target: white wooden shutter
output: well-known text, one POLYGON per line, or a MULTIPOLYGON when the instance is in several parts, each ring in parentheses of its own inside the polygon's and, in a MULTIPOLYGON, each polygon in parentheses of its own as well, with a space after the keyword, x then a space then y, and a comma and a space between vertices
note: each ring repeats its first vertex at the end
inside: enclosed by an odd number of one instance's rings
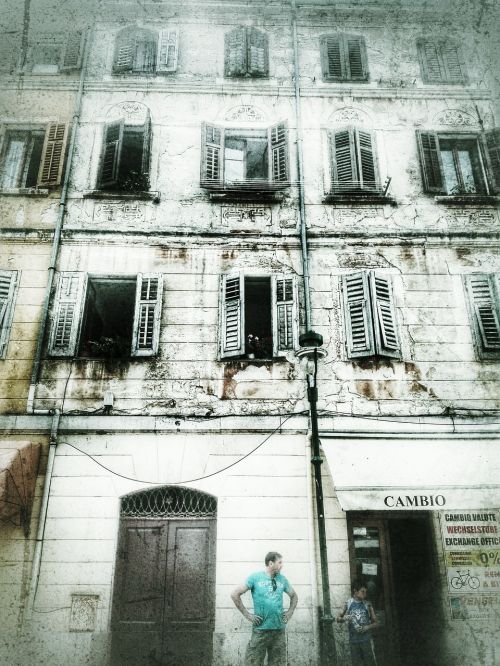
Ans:
POLYGON ((267 77, 269 72, 268 47, 268 37, 266 33, 260 30, 250 27, 247 33, 247 65, 248 73, 253 76, 267 77))
POLYGON ((358 173, 361 189, 373 190, 377 188, 377 177, 376 156, 374 143, 374 139, 370 132, 358 129, 355 131, 356 139, 356 147, 358 154, 358 173))
POLYGON ((87 279, 86 274, 79 272, 60 272, 53 312, 53 317, 49 345, 49 354, 55 356, 71 356, 75 355, 78 337, 78 331, 83 305, 83 296, 85 292, 87 279))
POLYGON ((283 355, 286 351, 295 349, 297 347, 298 313, 297 284, 295 276, 272 275, 272 313, 273 335, 273 356, 278 356, 283 355))
POLYGON ((221 358, 227 358, 240 356, 244 354, 245 350, 245 346, 244 333, 245 329, 244 312, 244 277, 242 274, 222 275, 221 300, 221 358))
POLYGON ((141 170, 143 175, 149 176, 150 170, 151 143, 152 137, 152 133, 151 118, 148 110, 147 118, 144 125, 143 138, 143 145, 141 165, 141 170))
POLYGON ((500 128, 496 128, 490 131, 485 132, 484 137, 487 155, 489 162, 489 168, 491 185, 491 189, 496 193, 500 193, 500 128))
POLYGON ((118 178, 118 174, 123 140, 124 124, 124 120, 120 120, 106 125, 104 129, 103 144, 101 158, 99 181, 99 187, 104 188, 116 184, 118 178))
POLYGON ((223 179, 223 158, 224 132, 223 128, 203 124, 202 129, 202 153, 203 157, 201 167, 201 185, 222 185, 223 179))
POLYGON ((15 293, 18 281, 18 271, 1 271, 0 273, 0 358, 3 358, 6 352, 9 338, 12 319, 15 293))
POLYGON ((392 288, 390 278, 372 272, 370 275, 370 284, 376 353, 382 356, 386 356, 400 358, 400 346, 396 320, 396 316, 393 299, 392 288))
POLYGON ((224 64, 226 77, 231 77, 244 76, 247 72, 248 67, 247 60, 247 32, 245 27, 241 26, 230 31, 225 34, 225 60, 224 64))
POLYGON ((85 34, 81 31, 71 31, 66 37, 61 60, 61 71, 67 71, 81 68, 83 54, 85 34))
POLYGON ((344 317, 346 332, 346 341, 347 357, 352 358, 371 356, 375 354, 375 343, 373 335, 373 321, 368 276, 366 272, 361 272, 342 276, 342 288, 344 308, 344 317))
POLYGON ((134 314, 133 335, 131 355, 136 357, 141 356, 152 356, 158 354, 162 303, 162 291, 163 283, 161 274, 138 274, 137 278, 135 312, 134 314))
POLYGON ((68 125, 57 123, 50 123, 46 129, 39 171, 37 181, 37 186, 56 186, 61 184, 68 133, 68 125))
POLYGON ((136 31, 133 29, 126 28, 119 33, 116 40, 114 57, 113 70, 114 72, 119 73, 133 70, 136 40, 136 31))
POLYGON ((482 351, 487 352, 496 352, 500 351, 500 307, 497 298, 495 286, 495 279, 493 275, 479 274, 474 274, 467 277, 466 282, 479 340, 482 351))
POLYGON ((169 73, 177 71, 178 60, 179 40, 179 32, 178 28, 168 28, 160 31, 158 41, 157 64, 157 71, 161 73, 169 73))
POLYGON ((417 130, 416 134, 420 160, 423 183, 425 192, 435 193, 439 193, 443 191, 443 175, 438 137, 436 133, 429 132, 425 132, 417 130))
POLYGON ((288 141, 288 130, 286 122, 280 122, 268 129, 268 136, 271 176, 271 181, 275 183, 279 183, 288 184, 290 179, 289 168, 288 141))

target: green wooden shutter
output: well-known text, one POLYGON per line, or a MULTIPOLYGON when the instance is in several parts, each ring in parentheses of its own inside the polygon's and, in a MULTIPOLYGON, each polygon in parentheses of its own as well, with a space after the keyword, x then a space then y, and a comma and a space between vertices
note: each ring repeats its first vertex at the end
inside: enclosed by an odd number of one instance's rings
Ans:
POLYGON ((0 358, 4 357, 6 352, 10 334, 14 305, 14 301, 18 280, 18 271, 8 271, 0 270, 0 358))
POLYGON ((68 132, 68 125, 57 123, 50 123, 46 129, 39 171, 37 181, 37 186, 56 186, 61 184, 68 132))
POLYGON ((178 60, 179 38, 179 32, 178 28, 170 28, 160 31, 158 41, 157 66, 157 71, 161 73, 169 73, 177 71, 178 60))
POLYGON ((400 347, 399 338, 397 330, 396 317, 393 299, 392 288, 390 278, 373 273, 369 273, 370 285, 376 353, 382 356, 386 356, 400 358, 400 347))
POLYGON ((273 332, 273 356, 283 355, 286 351, 295 349, 297 345, 298 315, 297 290, 296 278, 293 276, 272 275, 272 298, 273 308, 272 312, 273 332))
POLYGON ((447 83, 463 83, 465 80, 464 72, 461 63, 460 51, 459 47, 454 44, 446 41, 440 43, 440 52, 442 60, 444 72, 444 81, 447 83))
POLYGON ((144 125, 143 138, 143 142, 142 157, 141 166, 142 174, 148 177, 149 182, 150 165, 151 149, 152 133, 151 118, 149 112, 148 113, 146 121, 144 125))
POLYGON ((86 283, 86 274, 78 272, 60 272, 53 314, 49 346, 49 354, 55 356, 74 356, 76 349, 79 323, 82 309, 86 283))
POLYGON ((345 66, 344 55, 340 36, 325 35, 320 38, 320 47, 322 66, 323 79, 329 81, 342 80, 345 76, 345 66))
POLYGON ((131 354, 136 357, 143 356, 152 356, 158 354, 162 301, 162 274, 139 274, 137 277, 136 298, 133 329, 132 347, 131 354))
POLYGON ((67 35, 63 50, 61 61, 61 70, 66 71, 80 69, 82 62, 85 34, 81 31, 73 31, 67 35))
POLYGON ((420 160, 424 190, 426 192, 441 193, 443 190, 443 176, 439 146, 438 134, 434 133, 417 130, 416 134, 420 160))
POLYGON ((105 188, 117 184, 123 139, 124 125, 124 119, 111 123, 105 126, 100 168, 99 183, 99 188, 105 188))
POLYGON ((289 168, 288 143, 288 129, 286 123, 281 122, 269 128, 268 135, 270 159, 271 178, 272 182, 286 184, 290 181, 289 168))
POLYGON ((374 140, 370 132, 359 129, 355 131, 356 139, 356 148, 358 156, 358 175, 361 189, 371 190, 378 189, 377 176, 376 159, 374 145, 374 140))
POLYGON ((359 186, 356 164, 356 158, 355 137, 353 128, 346 128, 329 132, 329 139, 331 162, 332 166, 331 170, 332 192, 341 192, 351 190, 359 186))
POLYGON ((496 193, 500 193, 500 128, 496 128, 490 131, 484 133, 487 156, 489 161, 489 168, 491 185, 491 189, 496 193))
POLYGON ((252 27, 247 30, 247 71, 251 76, 260 77, 267 77, 269 73, 268 44, 268 37, 266 33, 252 27))
POLYGON ((247 75, 248 66, 247 59, 247 33, 245 27, 238 27, 225 34, 225 77, 235 77, 247 75))
POLYGON ((438 83, 443 81, 445 74, 442 61, 440 56, 439 47, 436 42, 428 40, 418 40, 417 44, 421 69, 422 80, 426 83, 438 83))
POLYGON ((224 129, 210 125, 202 124, 202 155, 203 157, 201 165, 201 182, 202 186, 222 186, 223 178, 223 156, 222 152, 224 143, 224 129))
POLYGON ((245 346, 244 333, 245 329, 244 312, 244 276, 240 274, 234 275, 222 275, 221 302, 221 358, 227 358, 240 356, 244 354, 245 350, 245 346))
POLYGON ((500 351, 500 308, 495 287, 495 277, 492 275, 480 274, 471 274, 466 280, 474 321, 480 344, 480 350, 487 353, 496 352, 500 351))
POLYGON ((117 36, 115 47, 113 70, 116 73, 132 71, 133 67, 136 41, 136 30, 128 28, 121 31, 117 36))
POLYGON ((349 80, 359 81, 363 81, 367 80, 368 76, 365 39, 357 36, 343 35, 344 55, 346 63, 346 74, 345 78, 349 80))
POLYGON ((371 356, 375 354, 375 343, 373 335, 373 323, 368 276, 364 271, 354 274, 342 276, 342 290, 343 298, 347 356, 353 358, 371 356))

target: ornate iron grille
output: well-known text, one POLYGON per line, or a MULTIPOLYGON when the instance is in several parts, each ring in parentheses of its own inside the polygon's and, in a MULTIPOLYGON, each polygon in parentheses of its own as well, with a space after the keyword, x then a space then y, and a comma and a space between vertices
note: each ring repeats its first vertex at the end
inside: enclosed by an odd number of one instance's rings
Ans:
POLYGON ((130 494, 121 499, 121 516, 132 517, 190 517, 203 518, 216 516, 217 502, 216 498, 210 495, 186 488, 168 487, 162 487, 130 494))

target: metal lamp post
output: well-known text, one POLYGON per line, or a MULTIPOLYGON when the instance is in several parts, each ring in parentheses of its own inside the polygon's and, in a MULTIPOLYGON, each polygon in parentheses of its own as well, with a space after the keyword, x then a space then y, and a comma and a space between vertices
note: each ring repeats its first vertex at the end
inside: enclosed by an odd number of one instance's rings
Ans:
POLYGON ((333 629, 333 619, 331 607, 327 549, 321 467, 323 460, 320 454, 320 443, 318 431, 317 401, 318 397, 317 384, 317 369, 318 359, 326 356, 327 352, 322 348, 323 340, 322 335, 310 330, 299 337, 300 350, 295 353, 300 360, 305 360, 307 381, 307 394, 309 405, 311 432, 311 461, 314 471, 316 515, 320 555, 323 606, 320 621, 320 662, 322 666, 333 666, 337 665, 337 659, 333 629))

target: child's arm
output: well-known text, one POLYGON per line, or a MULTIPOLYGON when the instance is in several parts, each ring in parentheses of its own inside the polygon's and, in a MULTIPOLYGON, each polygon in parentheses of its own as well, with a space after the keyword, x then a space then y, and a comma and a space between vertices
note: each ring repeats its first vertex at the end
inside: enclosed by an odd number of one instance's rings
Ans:
POLYGON ((346 616, 347 610, 347 601, 344 605, 343 609, 337 616, 336 621, 339 622, 343 622, 349 619, 349 618, 350 617, 346 616))

